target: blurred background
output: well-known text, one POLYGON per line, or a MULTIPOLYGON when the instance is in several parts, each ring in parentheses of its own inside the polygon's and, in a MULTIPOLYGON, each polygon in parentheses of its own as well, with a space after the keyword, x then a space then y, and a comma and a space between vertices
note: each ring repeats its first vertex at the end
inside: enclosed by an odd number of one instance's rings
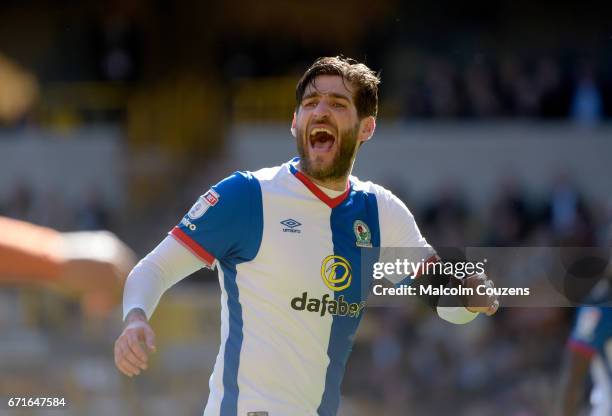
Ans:
MULTIPOLYGON (((355 175, 381 184, 399 195, 415 215, 422 232, 434 246, 609 246, 612 241, 612 30, 608 10, 583 2, 570 5, 512 1, 489 2, 369 1, 151 1, 0 1, 0 215, 63 231, 111 230, 142 257, 156 245, 209 186, 235 171, 278 165, 297 153, 289 129, 295 104, 294 87, 304 70, 319 56, 343 54, 363 61, 382 74, 378 131, 359 154, 355 175)), ((112 344, 122 329, 120 305, 107 314, 88 315, 77 299, 51 291, 13 284, 0 287, 0 397, 53 393, 70 404, 59 412, 13 411, 0 407, 0 414, 138 415, 201 414, 208 394, 208 380, 219 344, 219 290, 215 274, 202 270, 167 292, 153 319, 159 350, 148 372, 133 380, 120 376, 113 363, 112 344)), ((549 415, 574 308, 506 309, 461 328, 448 325, 418 303, 399 308, 370 309, 361 324, 343 385, 342 415, 443 415, 549 415)))

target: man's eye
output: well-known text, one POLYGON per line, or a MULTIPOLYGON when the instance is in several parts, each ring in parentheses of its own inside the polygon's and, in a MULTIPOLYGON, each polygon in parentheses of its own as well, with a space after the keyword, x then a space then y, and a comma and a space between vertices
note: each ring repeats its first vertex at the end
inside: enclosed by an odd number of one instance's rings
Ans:
POLYGON ((335 108, 346 108, 346 105, 342 103, 334 103, 333 106, 335 108))
POLYGON ((312 108, 316 106, 316 102, 312 101, 307 102, 303 103, 303 107, 310 108, 312 108))

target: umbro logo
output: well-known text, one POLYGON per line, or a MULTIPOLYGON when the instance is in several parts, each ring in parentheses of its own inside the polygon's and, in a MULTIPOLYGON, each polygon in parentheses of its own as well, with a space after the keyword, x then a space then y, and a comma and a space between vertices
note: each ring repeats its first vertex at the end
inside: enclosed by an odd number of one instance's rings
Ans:
POLYGON ((301 223, 293 219, 290 218, 279 222, 281 223, 280 224, 284 226, 283 231, 283 232, 300 233, 301 233, 301 229, 296 228, 302 225, 301 223))

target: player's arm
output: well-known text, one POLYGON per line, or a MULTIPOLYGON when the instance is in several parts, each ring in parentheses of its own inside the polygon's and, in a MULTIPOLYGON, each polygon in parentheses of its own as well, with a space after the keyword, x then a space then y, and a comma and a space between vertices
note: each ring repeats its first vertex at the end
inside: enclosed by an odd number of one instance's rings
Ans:
POLYGON ((136 266, 127 279, 124 291, 124 309, 125 329, 115 344, 115 360, 118 368, 128 376, 136 375, 146 367, 148 354, 154 347, 152 330, 148 322, 163 293, 178 281, 203 267, 214 267, 225 260, 236 261, 254 257, 259 247, 254 242, 261 240, 263 221, 253 221, 254 216, 262 217, 261 195, 258 182, 247 172, 237 172, 213 187, 200 197, 176 227, 171 230, 168 237, 136 266), (243 212, 243 215, 236 216, 236 212, 243 212))
POLYGON ((163 293, 180 280, 207 265, 171 236, 168 236, 150 253, 137 264, 128 277, 125 285, 123 302, 124 318, 124 330, 116 341, 114 350, 115 362, 119 370, 128 376, 138 375, 143 370, 147 369, 148 354, 155 351, 155 334, 148 322, 154 311, 163 293))
MULTIPOLYGON (((389 260, 394 261, 393 253, 399 253, 392 248, 403 247, 400 255, 410 257, 415 264, 426 258, 424 264, 440 261, 440 257, 421 234, 413 215, 401 200, 391 193, 387 191, 381 193, 378 207, 380 214, 382 258, 386 257, 385 252, 391 253, 389 260)), ((499 302, 495 296, 476 296, 456 298, 442 297, 435 295, 421 295, 419 290, 419 297, 429 305, 442 319, 455 324, 464 324, 470 322, 481 312, 491 315, 495 313, 499 307, 499 302)), ((480 285, 493 286, 491 282, 484 273, 459 279, 453 276, 442 275, 424 275, 416 276, 412 284, 439 286, 463 286, 473 288, 476 294, 475 288, 480 285)))
MULTIPOLYGON (((475 295, 471 296, 450 296, 428 295, 419 295, 419 298, 422 300, 443 319, 454 324, 463 324, 471 322, 480 313, 484 313, 490 316, 497 312, 500 303, 495 295, 477 295, 476 288, 479 286, 494 287, 493 282, 483 273, 474 275, 460 279, 454 276, 437 274, 433 274, 423 274, 417 277, 414 284, 421 286, 425 286, 464 287, 471 288, 475 295)), ((437 256, 429 261, 432 263, 439 261, 441 259, 437 256)))
POLYGON ((569 347, 565 356, 565 364, 562 372, 560 390, 560 400, 557 401, 559 408, 555 409, 558 416, 576 416, 580 409, 583 399, 584 385, 590 366, 592 358, 592 354, 581 351, 579 349, 569 347))
POLYGON ((135 263, 135 257, 131 249, 116 236, 108 231, 88 231, 61 233, 53 229, 10 218, 0 216, 0 285, 28 285, 53 290, 80 300, 86 314, 104 315, 114 308, 119 298, 126 277, 135 263))

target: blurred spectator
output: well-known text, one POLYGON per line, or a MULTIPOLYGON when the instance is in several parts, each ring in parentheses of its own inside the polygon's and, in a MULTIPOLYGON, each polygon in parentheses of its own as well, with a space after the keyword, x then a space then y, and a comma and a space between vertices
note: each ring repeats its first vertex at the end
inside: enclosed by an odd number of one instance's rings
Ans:
POLYGON ((11 192, 8 200, 5 205, 4 214, 10 217, 18 219, 26 220, 30 219, 32 211, 33 199, 32 191, 28 185, 22 182, 15 184, 12 192, 11 192))
POLYGON ((77 220, 77 225, 79 230, 110 230, 110 214, 98 190, 92 187, 88 192, 82 205, 78 209, 76 214, 77 220))
POLYGON ((461 193, 458 186, 450 182, 442 184, 431 203, 425 207, 422 218, 423 222, 424 234, 428 236, 428 240, 435 246, 458 247, 465 246, 467 241, 467 221, 470 213, 461 193))
POLYGON ((371 381, 376 387, 376 393, 382 397, 383 402, 394 409, 400 408, 404 402, 402 391, 406 386, 405 370, 402 365, 403 355, 400 326, 401 322, 393 318, 392 314, 388 313, 383 315, 376 329, 376 334, 373 338, 373 342, 371 347, 372 357, 371 381))
POLYGON ((48 189, 36 195, 32 218, 34 218, 36 223, 39 225, 55 228, 61 231, 67 231, 75 229, 75 210, 73 205, 68 201, 63 193, 57 189, 48 189))
POLYGON ((561 173, 557 177, 553 185, 551 194, 546 204, 545 213, 545 218, 555 237, 558 243, 562 245, 573 246, 590 246, 594 244, 594 236, 591 221, 590 213, 581 195, 565 173, 561 173))
POLYGON ((528 233, 531 220, 527 204, 527 199, 516 178, 512 176, 508 176, 500 180, 499 185, 496 186, 497 194, 490 207, 489 224, 489 234, 486 240, 486 246, 518 246, 526 237, 528 233))
POLYGON ((573 121, 582 126, 589 127, 594 125, 600 122, 603 115, 603 102, 602 95, 595 76, 595 71, 592 64, 588 62, 584 62, 581 66, 578 75, 572 99, 571 108, 571 114, 573 121))
POLYGON ((423 91, 425 107, 425 116, 441 117, 458 116, 460 109, 460 105, 457 93, 455 69, 450 61, 442 58, 433 58, 428 61, 424 81, 423 91))
POLYGON ((14 126, 25 120, 39 98, 40 92, 40 87, 37 77, 27 69, 0 53, 0 127, 5 126, 14 126))
POLYGON ((142 46, 141 35, 133 21, 125 11, 115 4, 112 10, 99 18, 99 22, 95 36, 95 42, 97 46, 99 69, 101 73, 102 79, 112 81, 132 81, 140 78, 140 58, 142 46))
POLYGON ((510 116, 533 116, 537 113, 538 103, 538 94, 533 81, 527 74, 525 69, 524 62, 514 56, 507 56, 501 60, 499 67, 499 78, 500 92, 503 104, 503 114, 510 116))
POLYGON ((477 60, 468 65, 463 75, 469 111, 469 115, 480 118, 485 117, 498 116, 501 110, 499 94, 495 91, 493 75, 491 69, 483 62, 477 60))
POLYGON ((505 56, 500 61, 498 67, 498 80, 500 95, 500 97, 504 111, 504 115, 515 115, 518 111, 518 106, 516 90, 518 89, 519 83, 523 75, 521 66, 518 59, 514 56, 505 56))
POLYGON ((557 61, 549 57, 544 57, 539 59, 536 66, 535 81, 535 85, 539 98, 539 116, 543 118, 556 118, 567 117, 569 112, 569 93, 566 86, 568 84, 563 82, 560 65, 557 61))

